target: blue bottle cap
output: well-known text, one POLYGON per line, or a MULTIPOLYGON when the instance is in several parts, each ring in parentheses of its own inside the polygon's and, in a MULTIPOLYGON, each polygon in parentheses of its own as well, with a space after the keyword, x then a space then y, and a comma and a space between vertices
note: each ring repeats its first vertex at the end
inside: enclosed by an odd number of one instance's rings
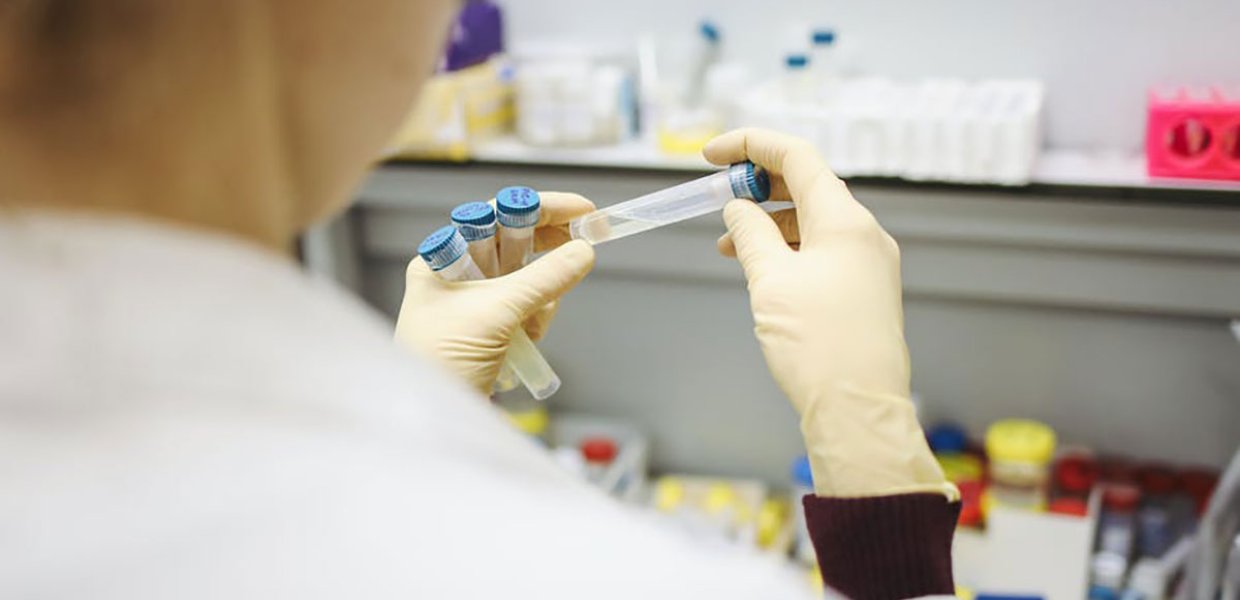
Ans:
POLYGON ((967 447, 967 434, 963 428, 953 423, 942 423, 928 429, 927 434, 928 443, 932 451, 936 453, 956 453, 965 451, 967 447))
POLYGON ((792 467, 792 476, 795 483, 804 487, 813 488, 813 479, 812 472, 807 455, 801 455, 794 460, 792 467))
POLYGON ((452 264, 467 252, 468 248, 467 243, 455 226, 450 225, 442 227, 426 237, 418 247, 418 252, 432 270, 438 271, 452 264))
POLYGON ((499 223, 504 226, 517 228, 535 226, 539 220, 540 198, 538 193, 531 188, 518 186, 504 188, 499 191, 496 196, 499 223))
POLYGON ((704 20, 699 24, 699 31, 703 38, 713 44, 719 42, 721 36, 719 30, 714 23, 704 20))
POLYGON ((732 164, 728 170, 729 179, 734 197, 750 199, 760 203, 769 199, 770 191, 769 175, 765 169, 756 166, 750 161, 732 164))
POLYGON ((835 32, 830 29, 816 29, 811 34, 811 40, 814 45, 832 45, 835 41, 835 32))
POLYGON ((451 211, 451 218, 466 241, 469 242, 487 239, 495 235, 497 218, 495 209, 487 202, 471 202, 459 205, 451 211))
POLYGON ((805 54, 793 53, 795 54, 790 54, 785 57, 785 67, 793 69, 798 69, 805 68, 808 64, 808 58, 805 54))

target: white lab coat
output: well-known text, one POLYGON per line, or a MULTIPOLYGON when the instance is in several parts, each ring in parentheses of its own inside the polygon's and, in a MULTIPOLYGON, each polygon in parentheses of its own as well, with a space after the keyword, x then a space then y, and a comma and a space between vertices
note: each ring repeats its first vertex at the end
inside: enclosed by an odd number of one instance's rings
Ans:
POLYGON ((132 221, 0 215, 0 598, 658 598, 809 598, 803 573, 751 552, 705 545, 633 508, 622 506, 561 471, 543 450, 507 426, 486 402, 445 374, 393 345, 389 324, 342 291, 240 241, 132 221))

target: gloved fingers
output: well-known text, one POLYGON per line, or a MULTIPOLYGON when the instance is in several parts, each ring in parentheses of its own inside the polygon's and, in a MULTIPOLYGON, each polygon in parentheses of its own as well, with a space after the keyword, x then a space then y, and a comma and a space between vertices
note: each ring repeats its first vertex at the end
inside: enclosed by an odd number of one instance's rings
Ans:
POLYGON ((593 266, 595 254, 592 247, 584 241, 577 240, 565 244, 553 250, 521 269, 492 281, 503 296, 503 301, 507 302, 523 319, 548 304, 555 301, 581 281, 593 266))
POLYGON ((589 200, 579 194, 560 192, 539 192, 540 202, 540 218, 537 226, 541 228, 548 226, 560 226, 567 225, 572 220, 596 210, 595 205, 589 200))
POLYGON ((791 251, 774 220, 756 204, 747 200, 733 200, 725 206, 723 215, 738 258, 745 273, 746 279, 752 283, 760 276, 765 264, 777 259, 791 251))
POLYGON ((799 212, 799 227, 802 244, 811 245, 817 240, 829 241, 834 233, 852 230, 871 230, 877 225, 872 215, 852 197, 844 183, 831 171, 814 146, 805 140, 774 131, 752 128, 743 128, 726 133, 710 141, 703 150, 704 157, 714 164, 729 164, 747 159, 767 169, 773 174, 781 176, 799 212))
POLYGON ((523 327, 530 338, 536 341, 541 340, 545 335, 558 310, 559 301, 554 301, 544 306, 524 321, 523 327))
POLYGON ((556 248, 571 240, 571 236, 566 225, 556 225, 537 228, 534 235, 534 252, 539 253, 556 248))
POLYGON ((534 252, 543 252, 558 247, 572 239, 567 226, 570 221, 596 210, 595 205, 589 200, 577 194, 560 192, 540 192, 541 203, 540 220, 534 237, 534 252))
MULTIPOLYGON (((800 238, 796 209, 785 209, 767 213, 774 222, 786 243, 793 249, 799 248, 800 238)), ((720 254, 729 257, 736 257, 736 248, 730 232, 720 237, 717 241, 717 248, 720 254)))
POLYGON ((407 278, 413 276, 431 275, 433 273, 429 267, 421 257, 422 256, 415 256, 409 263, 407 266, 406 273, 407 278))
POLYGON ((443 286, 450 283, 438 278, 430 268, 420 256, 415 256, 408 264, 406 270, 406 290, 412 289, 414 282, 419 282, 418 286, 425 286, 427 282, 433 282, 433 286, 443 286))

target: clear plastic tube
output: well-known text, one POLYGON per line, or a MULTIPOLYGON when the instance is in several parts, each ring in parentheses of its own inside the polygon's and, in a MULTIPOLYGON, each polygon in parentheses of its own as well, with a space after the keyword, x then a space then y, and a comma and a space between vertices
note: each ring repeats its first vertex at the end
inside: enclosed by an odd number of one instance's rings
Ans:
POLYGON ((520 269, 526 265, 533 253, 533 245, 534 231, 539 219, 540 209, 540 198, 537 192, 527 187, 514 186, 502 189, 496 194, 496 206, 499 225, 499 269, 502 276, 520 269))
POLYGON ((569 226, 572 238, 585 240, 593 245, 625 237, 720 210, 728 202, 737 198, 746 198, 761 202, 769 198, 769 179, 765 171, 749 162, 735 164, 720 172, 601 209, 572 221, 569 226))
POLYGON ((514 272, 527 264, 533 252, 533 227, 518 228, 501 226, 499 235, 500 249, 498 268, 500 274, 504 275, 514 272))
POLYGON ((468 243, 470 256, 483 274, 484 278, 491 278, 497 276, 500 272, 496 240, 492 237, 480 240, 475 240, 468 243))
MULTIPOLYGON (((498 226, 495 207, 485 202, 469 202, 457 206, 451 212, 451 220, 468 244, 470 256, 486 278, 496 277, 500 274, 496 234, 498 226)), ((506 392, 516 388, 521 383, 506 361, 499 374, 494 388, 496 392, 506 392)))
MULTIPOLYGON (((455 227, 449 226, 440 229, 424 240, 418 251, 439 277, 449 281, 467 281, 484 279, 483 273, 472 259, 467 249, 467 244, 455 227)), ((511 338, 506 362, 534 398, 544 400, 557 392, 561 384, 560 380, 544 357, 522 328, 518 326, 511 338)))

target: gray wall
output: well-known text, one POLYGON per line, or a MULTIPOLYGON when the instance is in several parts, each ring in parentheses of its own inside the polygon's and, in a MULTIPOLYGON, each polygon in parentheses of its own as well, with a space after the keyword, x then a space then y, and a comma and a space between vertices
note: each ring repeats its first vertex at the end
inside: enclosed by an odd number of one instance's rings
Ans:
POLYGON ((966 77, 1037 77, 1048 83, 1048 142, 1051 147, 1136 149, 1143 135, 1144 89, 1158 82, 1240 82, 1240 3, 1233 0, 763 0, 627 0, 503 0, 512 40, 545 36, 570 36, 631 42, 635 33, 649 30, 659 34, 688 31, 705 15, 719 22, 725 33, 729 57, 749 60, 758 68, 773 70, 788 26, 827 24, 836 27, 864 72, 899 77, 953 76, 966 77))
MULTIPOLYGON (((1240 204, 1235 196, 1171 196, 1156 204, 1075 195, 1070 191, 854 185, 856 195, 870 206, 902 245, 908 335, 914 370, 914 389, 924 397, 924 419, 957 418, 979 434, 991 420, 1009 416, 1036 417, 1050 422, 1066 440, 1113 452, 1178 461, 1222 464, 1240 443, 1240 349, 1226 329, 1227 317, 1240 315, 1240 204), (1193 198, 1230 202, 1230 206, 1184 205, 1193 198)), ((630 418, 652 434, 656 467, 784 478, 788 461, 801 450, 795 416, 770 379, 753 336, 743 282, 736 264, 715 255, 713 242, 723 225, 713 216, 599 247, 598 269, 569 298, 543 348, 565 383, 553 406, 630 418)), ((692 174, 475 165, 386 167, 369 181, 347 227, 356 237, 364 295, 392 314, 402 293, 404 264, 419 239, 443 221, 448 209, 458 201, 481 198, 516 180, 544 189, 578 189, 603 205, 689 178, 692 174)))

